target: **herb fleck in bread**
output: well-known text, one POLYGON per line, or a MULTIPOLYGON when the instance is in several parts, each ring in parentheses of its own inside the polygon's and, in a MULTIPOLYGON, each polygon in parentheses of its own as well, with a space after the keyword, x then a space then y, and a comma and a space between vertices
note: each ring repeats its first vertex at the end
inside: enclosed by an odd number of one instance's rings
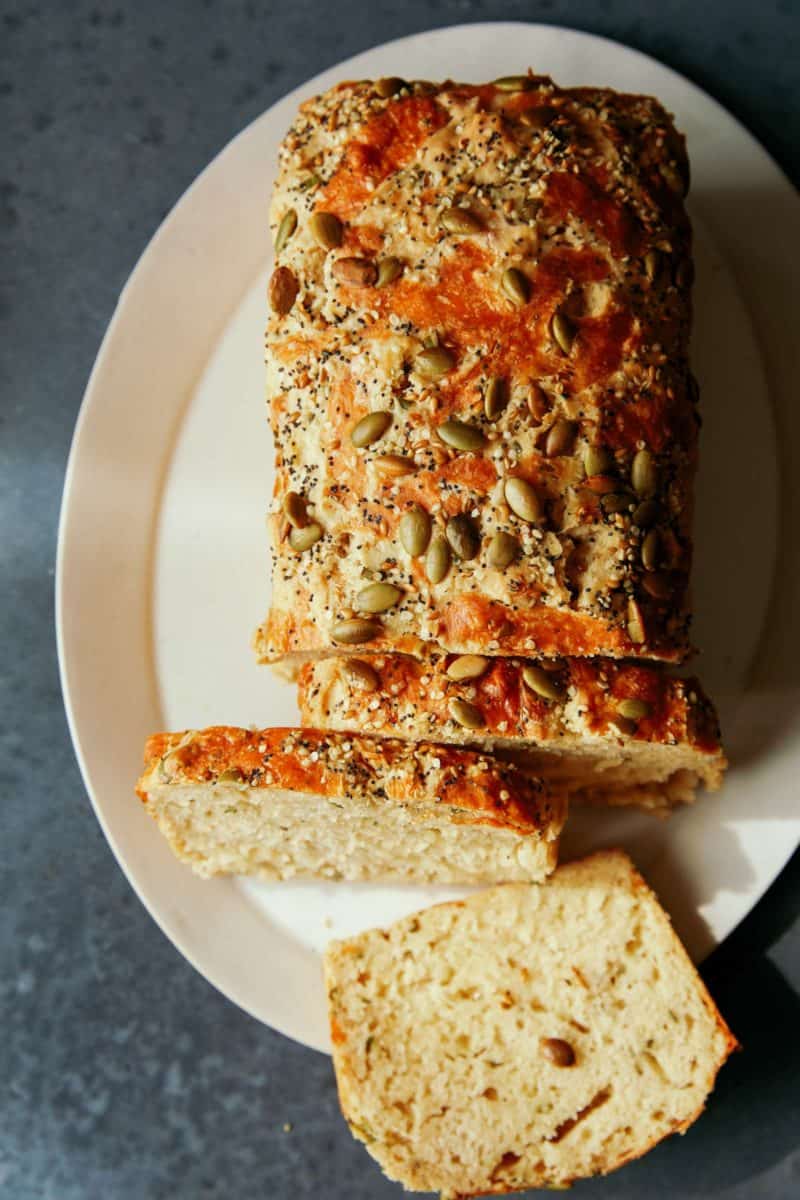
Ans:
POLYGON ((176 855, 205 877, 219 873, 255 874, 270 880, 311 878, 411 882, 475 883, 544 878, 554 867, 567 805, 559 792, 488 756, 462 749, 301 729, 249 730, 216 726, 205 731, 153 735, 145 748, 146 769, 137 790, 176 855))
POLYGON ((514 659, 477 656, 433 656, 420 660, 407 655, 375 655, 362 661, 340 656, 302 665, 298 678, 298 698, 302 722, 317 727, 476 746, 507 758, 536 775, 565 787, 573 804, 635 805, 665 815, 677 804, 692 802, 699 786, 718 789, 726 765, 715 711, 696 680, 670 677, 656 664, 623 662, 607 659, 564 659, 535 664, 514 659))
POLYGON ((685 1130, 702 1111, 718 1070, 736 1044, 652 893, 624 853, 610 850, 558 869, 545 885, 502 885, 329 946, 325 965, 335 1068, 343 1112, 354 1132, 389 1175, 411 1189, 456 1197, 566 1184, 585 1176, 608 1172, 639 1156, 671 1132, 685 1130))

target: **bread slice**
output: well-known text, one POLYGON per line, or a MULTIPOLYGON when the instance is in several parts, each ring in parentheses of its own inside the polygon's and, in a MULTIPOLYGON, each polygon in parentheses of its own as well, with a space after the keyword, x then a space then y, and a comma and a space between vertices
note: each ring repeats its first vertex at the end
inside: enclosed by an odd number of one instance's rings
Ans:
POLYGON ((566 788, 572 804, 636 805, 665 816, 675 806, 693 801, 698 788, 718 789, 726 766, 715 711, 696 680, 670 677, 657 666, 604 659, 570 659, 540 664, 507 658, 432 656, 424 660, 398 655, 375 655, 366 660, 330 659, 304 665, 299 672, 298 696, 302 722, 323 728, 346 730, 475 746, 506 758, 539 777, 566 788))
POLYGON ((736 1044, 655 898, 624 852, 607 851, 559 868, 545 884, 499 886, 329 946, 325 963, 334 1062, 342 1109, 351 1128, 388 1175, 410 1189, 457 1197, 567 1184, 589 1175, 607 1173, 645 1152, 668 1134, 684 1130, 700 1115, 719 1069, 736 1044))
POLYGON ((485 755, 454 748, 301 729, 249 730, 218 726, 204 731, 153 735, 145 747, 146 768, 137 790, 177 857, 205 876, 221 873, 255 874, 269 880, 306 879, 394 881, 422 883, 473 883, 544 878, 554 867, 567 805, 559 792, 485 755))
POLYGON ((684 140, 656 99, 593 88, 560 88, 547 77, 529 75, 513 85, 409 82, 390 94, 373 81, 342 83, 303 104, 281 148, 270 219, 276 242, 266 340, 268 401, 277 454, 276 488, 271 518, 273 571, 270 612, 255 638, 261 660, 304 660, 362 643, 368 650, 418 653, 426 641, 457 653, 632 656, 677 661, 688 652, 692 493, 697 441, 697 390, 687 362, 691 316, 691 231, 682 199, 689 182, 684 140))

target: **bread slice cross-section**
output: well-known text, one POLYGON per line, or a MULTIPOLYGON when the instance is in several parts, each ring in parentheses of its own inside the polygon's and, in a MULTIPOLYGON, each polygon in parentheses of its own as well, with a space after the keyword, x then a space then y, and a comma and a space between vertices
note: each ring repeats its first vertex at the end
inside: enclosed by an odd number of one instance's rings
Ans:
POLYGON ((156 734, 146 743, 144 772, 137 791, 176 855, 204 877, 222 873, 257 875, 269 880, 312 879, 430 883, 474 883, 542 879, 554 868, 567 806, 558 788, 550 788, 490 756, 458 748, 299 729, 252 730, 218 726, 201 731, 156 734))
POLYGON ((702 1111, 718 1070, 736 1044, 651 890, 622 851, 607 851, 559 868, 545 884, 500 886, 417 913, 390 926, 331 944, 326 955, 326 977, 335 1067, 342 1109, 353 1131, 389 1176, 410 1189, 456 1197, 559 1185, 612 1170, 644 1153, 669 1133, 685 1130, 702 1111))

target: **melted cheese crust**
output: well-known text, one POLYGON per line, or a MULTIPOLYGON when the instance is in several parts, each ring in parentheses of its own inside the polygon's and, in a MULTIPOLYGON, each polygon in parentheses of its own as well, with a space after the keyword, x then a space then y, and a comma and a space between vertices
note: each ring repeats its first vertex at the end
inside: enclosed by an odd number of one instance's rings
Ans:
POLYGON ((362 614, 359 595, 370 583, 387 582, 401 590, 398 603, 376 617, 360 652, 402 651, 419 655, 430 642, 450 651, 513 655, 606 655, 681 660, 687 653, 691 488, 696 456, 696 388, 689 371, 691 234, 683 203, 689 173, 682 138, 656 100, 597 89, 560 90, 546 77, 531 77, 526 90, 509 93, 490 86, 412 84, 383 99, 371 82, 344 84, 304 104, 283 145, 270 219, 274 233, 284 226, 270 291, 273 308, 266 334, 269 407, 277 454, 277 480, 270 522, 273 554, 272 602, 255 644, 262 662, 337 652, 336 624, 362 614), (428 581, 424 556, 411 558, 398 539, 399 520, 417 505, 429 515, 435 539, 454 517, 467 516, 480 542, 475 557, 453 560, 441 582, 428 581), (534 521, 520 519, 506 502, 505 483, 516 476, 533 486, 540 511, 534 521), (450 417, 479 430, 483 444, 471 450, 454 449, 436 431, 450 417), (318 541, 298 552, 285 507, 289 492, 300 498, 300 522, 320 526, 318 541), (355 423, 377 409, 387 414, 385 432, 365 447, 352 444, 355 423), (498 531, 516 539, 516 558, 504 568, 492 565, 489 547, 498 531), (322 212, 336 217, 340 245, 320 245, 312 218, 322 212), (448 368, 437 378, 424 377, 418 355, 433 348, 446 353, 448 368), (509 401, 492 420, 485 413, 485 393, 497 377, 509 401), (449 232, 447 212, 454 208, 472 218, 475 231, 449 232), (523 273, 523 293, 515 303, 503 281, 509 268, 523 273), (398 259, 399 276, 376 287, 377 272, 387 259, 398 259))
POLYGON ((489 756, 458 748, 305 729, 277 728, 258 730, 219 726, 203 730, 153 734, 147 741, 144 754, 145 770, 137 785, 138 794, 145 803, 152 788, 165 784, 209 784, 234 781, 252 789, 277 789, 359 801, 417 806, 441 803, 453 822, 513 829, 524 834, 545 831, 548 837, 556 838, 566 816, 564 800, 556 788, 546 788, 543 783, 489 756))
POLYGON ((523 682, 524 663, 508 657, 491 660, 480 677, 458 681, 447 675, 453 656, 430 657, 424 661, 400 654, 366 658, 375 673, 375 689, 367 691, 340 658, 304 664, 298 676, 298 701, 303 721, 325 728, 357 727, 366 733, 383 734, 393 731, 401 736, 473 742, 476 734, 455 721, 448 705, 455 699, 465 700, 478 711, 480 735, 558 746, 565 738, 576 738, 588 746, 595 738, 690 748, 708 756, 724 769, 717 715, 696 678, 672 678, 655 666, 609 660, 571 659, 552 664, 547 675, 557 689, 558 699, 542 697, 523 682), (630 700, 643 702, 643 715, 634 722, 620 715, 620 705, 630 700))

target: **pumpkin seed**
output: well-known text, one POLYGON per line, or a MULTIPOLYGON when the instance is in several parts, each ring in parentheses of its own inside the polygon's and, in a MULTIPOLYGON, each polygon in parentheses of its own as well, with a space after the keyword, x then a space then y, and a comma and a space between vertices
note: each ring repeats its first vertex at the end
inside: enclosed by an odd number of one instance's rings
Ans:
POLYGON ((395 606, 404 595, 401 589, 389 583, 383 582, 379 582, 369 585, 360 591, 356 599, 356 607, 358 611, 373 614, 382 613, 395 606))
POLYGON ((492 85, 499 91, 509 93, 529 91, 533 86, 533 79, 526 75, 513 75, 497 78, 492 85))
POLYGON ((587 477, 604 474, 613 468, 614 462, 612 455, 602 446, 588 446, 584 452, 583 461, 585 473, 587 477))
POLYGON ((379 289, 384 287, 395 281, 403 273, 404 267, 404 263, 398 257, 390 256, 378 262, 378 273, 375 286, 379 289))
POLYGON ((336 260, 333 265, 332 270, 335 278, 344 283, 353 286, 371 286, 377 281, 377 268, 373 261, 358 257, 344 257, 336 260))
POLYGON ((648 527, 657 521, 659 514, 659 507, 656 501, 648 499, 640 502, 635 509, 633 513, 633 520, 634 524, 642 528, 648 527))
POLYGON ((655 493, 658 483, 658 475, 652 455, 648 450, 642 449, 637 452, 633 460, 631 470, 631 482, 637 494, 647 497, 655 493))
POLYGON ((301 191, 306 191, 317 186, 322 182, 320 177, 316 172, 311 172, 299 186, 301 191))
POLYGON ((290 523, 295 528, 305 528, 309 523, 309 519, 304 498, 294 491, 288 491, 284 497, 283 506, 284 512, 290 523))
POLYGON ((341 245, 343 234, 343 227, 341 221, 333 213, 325 211, 317 211, 311 217, 309 223, 309 231, 316 242, 326 250, 336 249, 341 245))
POLYGON ((458 450, 469 452, 477 451, 485 445, 486 439, 482 431, 476 427, 454 418, 450 418, 437 428, 437 436, 446 444, 458 450))
POLYGON ((290 547, 298 553, 302 553, 311 548, 322 537, 323 533, 322 527, 317 522, 313 522, 302 528, 294 528, 290 529, 288 539, 290 547))
POLYGON ((376 410, 361 418, 352 429, 350 433, 351 444, 357 448, 365 448, 381 438, 385 434, 392 423, 392 414, 385 410, 376 410))
POLYGON ((421 351, 416 357, 414 364, 415 371, 424 378, 430 380, 435 380, 451 371, 455 364, 455 358, 452 352, 441 346, 435 345, 421 351))
POLYGON ((412 458, 398 454, 383 454, 377 456, 374 461, 374 466, 377 473, 384 478, 393 479, 413 473, 417 470, 417 465, 412 458))
POLYGON ((348 656, 341 659, 341 670, 347 677, 350 684, 368 692, 373 692, 378 689, 380 682, 379 676, 372 666, 360 659, 348 656))
POLYGON ((337 622, 331 629, 331 637, 334 642, 345 644, 359 644, 373 640, 380 635, 382 628, 379 622, 358 618, 352 618, 337 622))
POLYGON ((548 434, 545 445, 545 454, 549 457, 561 456, 570 453, 577 433, 577 423, 560 417, 553 425, 548 434))
POLYGON ((411 557, 418 557, 425 553, 430 541, 432 525, 430 516, 421 506, 417 505, 403 515, 399 523, 398 530, 399 539, 403 547, 411 557))
POLYGON ((542 503, 532 484, 519 477, 513 476, 506 479, 504 490, 505 499, 512 512, 521 519, 529 523, 535 523, 541 520, 543 514, 542 503))
POLYGON ((516 306, 520 307, 526 304, 530 296, 530 282, 525 274, 517 268, 512 267, 504 270, 501 277, 501 287, 507 298, 516 306))
POLYGON ((477 679, 485 673, 489 665, 489 659, 483 656, 470 654, 457 657, 449 666, 446 671, 447 677, 453 681, 460 682, 477 679))
POLYGON ((497 569, 504 569, 512 563, 519 550, 519 544, 516 538, 504 531, 498 531, 492 538, 489 544, 487 554, 489 565, 497 569))
POLYGON ((542 1054, 556 1066, 563 1068, 572 1066, 576 1060, 575 1052, 571 1044, 559 1038, 542 1038, 541 1043, 542 1054))
POLYGON ((651 529, 646 535, 642 543, 641 552, 642 563, 647 571, 654 571, 658 565, 659 549, 659 535, 657 529, 651 529))
POLYGON ((279 316, 286 315, 291 309, 295 301, 299 288, 298 282, 292 271, 285 267, 278 267, 273 272, 270 280, 269 291, 269 300, 272 310, 279 316))
POLYGON ((461 561, 468 561, 473 559, 478 555, 480 548, 480 534, 473 521, 467 514, 462 513, 450 518, 447 522, 445 528, 445 535, 452 550, 461 561))
POLYGON ((672 593, 672 584, 668 575, 654 571, 646 573, 642 579, 642 585, 647 593, 657 600, 666 600, 672 593))
POLYGON ((406 86, 406 81, 399 77, 387 77, 376 80, 374 87, 377 93, 380 98, 388 99, 406 86))
POLYGON ((551 318, 550 327, 551 336, 565 355, 569 355, 575 339, 577 331, 571 320, 563 312, 555 312, 551 318))
POLYGON ((529 385, 527 395, 527 404, 529 412, 535 421, 540 422, 548 411, 548 403, 546 394, 539 384, 532 381, 529 385))
POLYGON ((621 733, 625 735, 631 736, 635 734, 637 730, 636 722, 618 714, 610 718, 610 723, 621 733))
POLYGON ((601 506, 605 515, 613 515, 627 511, 631 503, 631 497, 629 493, 611 492, 601 496, 601 506))
POLYGON ((242 783, 244 778, 242 771, 238 768, 233 767, 223 770, 216 778, 216 783, 242 783))
POLYGON ((451 718, 463 727, 473 730, 483 728, 486 722, 479 708, 473 704, 458 698, 453 698, 449 701, 448 708, 451 718))
POLYGON ((657 249, 650 249, 646 254, 644 258, 644 263, 645 275, 651 284, 655 282, 660 272, 661 266, 661 255, 657 249))
POLYGON ((457 206, 454 206, 443 211, 439 218, 439 223, 446 232, 454 234, 468 235, 483 232, 484 226, 481 220, 468 209, 457 206))
POLYGON ((552 701, 559 701, 565 699, 565 691, 558 681, 554 679, 550 673, 539 667, 532 665, 526 665, 521 672, 524 684, 542 698, 552 701))
POLYGON ((640 720, 649 716, 652 710, 650 704, 643 700, 638 698, 627 698, 619 701, 616 706, 619 715, 629 720, 636 721, 640 720))
POLYGON ((435 585, 441 582, 448 574, 451 564, 451 556, 448 543, 442 535, 436 535, 429 545, 425 560, 425 567, 426 575, 430 583, 435 585))
POLYGON ((484 411, 488 420, 493 421, 497 419, 507 406, 509 399, 509 391, 507 381, 502 377, 492 377, 488 383, 484 395, 484 411))
POLYGON ((282 250, 295 231, 298 223, 297 212, 293 209, 289 209, 284 214, 278 227, 275 239, 274 248, 275 255, 278 255, 282 250))
POLYGON ((627 623, 627 630, 632 642, 636 644, 641 644, 645 642, 646 638, 645 627, 641 610, 636 600, 632 597, 628 600, 627 623))

